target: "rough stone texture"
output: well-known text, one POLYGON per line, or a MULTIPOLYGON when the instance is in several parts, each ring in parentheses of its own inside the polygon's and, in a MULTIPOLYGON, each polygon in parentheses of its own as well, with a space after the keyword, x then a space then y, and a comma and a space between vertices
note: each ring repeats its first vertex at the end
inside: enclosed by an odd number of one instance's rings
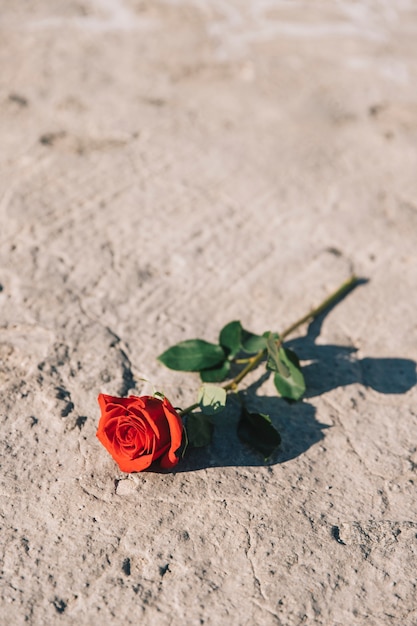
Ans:
POLYGON ((411 1, 324 2, 108 0, 2 0, 0 31, 0 217, 1 623, 9 625, 175 624, 236 625, 416 625, 417 481, 416 336, 417 126, 417 6, 411 1), (309 389, 304 402, 290 406, 275 395, 270 379, 249 393, 252 405, 271 414, 283 437, 282 448, 270 466, 238 444, 235 432, 238 410, 233 403, 218 423, 212 448, 191 454, 175 473, 123 475, 96 439, 98 392, 122 395, 150 390, 140 378, 146 376, 179 407, 194 402, 198 377, 165 370, 154 358, 175 341, 198 336, 214 341, 222 324, 237 318, 255 332, 282 329, 313 307, 353 271, 369 280, 323 318, 292 340, 302 360, 309 389))

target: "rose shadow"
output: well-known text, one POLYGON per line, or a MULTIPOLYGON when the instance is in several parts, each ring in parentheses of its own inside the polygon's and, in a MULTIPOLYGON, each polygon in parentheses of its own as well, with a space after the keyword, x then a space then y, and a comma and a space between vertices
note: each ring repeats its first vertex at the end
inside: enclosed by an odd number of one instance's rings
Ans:
POLYGON ((265 462, 262 455, 241 442, 237 435, 237 428, 240 412, 240 406, 236 401, 232 402, 222 414, 213 418, 215 424, 212 444, 206 447, 190 449, 174 470, 177 473, 217 467, 229 467, 234 466, 249 467, 273 465, 285 462, 297 457, 305 452, 313 445, 324 439, 323 431, 330 426, 318 422, 315 418, 315 407, 305 402, 301 402, 291 405, 281 398, 265 397, 248 397, 248 405, 249 409, 269 414, 274 425, 278 430, 281 436, 281 444, 275 453, 265 462))

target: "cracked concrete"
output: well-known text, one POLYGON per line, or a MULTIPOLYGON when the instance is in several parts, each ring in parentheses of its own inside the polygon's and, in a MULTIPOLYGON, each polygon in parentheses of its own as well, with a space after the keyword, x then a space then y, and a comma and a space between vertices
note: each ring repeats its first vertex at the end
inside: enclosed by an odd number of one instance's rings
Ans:
POLYGON ((14 626, 154 624, 223 625, 416 626, 417 616, 415 563, 417 547, 416 467, 416 333, 415 314, 417 198, 416 8, 411 3, 374 0, 357 3, 208 0, 93 0, 16 2, 3 0, 0 22, 0 226, 0 437, 2 470, 0 481, 0 621, 14 626), (222 325, 236 318, 254 332, 285 329, 354 272, 368 279, 330 312, 288 342, 301 358, 308 389, 303 402, 290 405, 276 396, 271 379, 248 377, 248 401, 255 410, 269 414, 282 436, 281 449, 269 465, 237 441, 238 404, 232 401, 225 415, 217 417, 212 447, 191 452, 173 473, 122 474, 97 440, 98 394, 151 393, 154 386, 182 408, 195 401, 199 378, 163 369, 155 357, 176 341, 199 336, 214 342, 222 325))

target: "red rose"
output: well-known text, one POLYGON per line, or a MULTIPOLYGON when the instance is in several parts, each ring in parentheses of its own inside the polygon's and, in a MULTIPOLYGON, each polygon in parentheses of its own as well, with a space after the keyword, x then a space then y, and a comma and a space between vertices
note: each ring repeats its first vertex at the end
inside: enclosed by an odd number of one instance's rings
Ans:
POLYGON ((172 468, 177 464, 179 459, 175 454, 181 445, 183 427, 181 418, 166 398, 162 399, 150 396, 121 398, 100 394, 98 400, 101 410, 101 416, 96 434, 98 438, 117 463, 123 472, 139 472, 146 469, 159 458, 160 467, 166 469, 172 468))

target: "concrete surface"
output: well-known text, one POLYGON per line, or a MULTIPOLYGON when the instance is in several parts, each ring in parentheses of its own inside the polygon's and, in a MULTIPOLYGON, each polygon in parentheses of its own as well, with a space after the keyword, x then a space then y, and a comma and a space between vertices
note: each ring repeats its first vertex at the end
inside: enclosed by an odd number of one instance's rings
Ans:
POLYGON ((0 300, 1 540, 0 623, 6 625, 228 625, 416 625, 417 482, 416 336, 417 152, 417 5, 411 0, 324 1, 153 0, 1 0, 0 26, 0 300), (96 439, 98 392, 120 395, 149 392, 144 375, 178 407, 194 402, 199 377, 165 370, 155 357, 175 342, 195 336, 214 341, 222 325, 236 318, 254 332, 283 329, 335 289, 353 271, 369 279, 320 321, 301 331, 292 342, 302 358, 309 393, 301 404, 289 405, 276 396, 270 379, 248 391, 252 406, 270 413, 284 440, 271 466, 238 444, 235 433, 237 406, 219 418, 211 449, 192 453, 174 473, 123 475, 96 439))

